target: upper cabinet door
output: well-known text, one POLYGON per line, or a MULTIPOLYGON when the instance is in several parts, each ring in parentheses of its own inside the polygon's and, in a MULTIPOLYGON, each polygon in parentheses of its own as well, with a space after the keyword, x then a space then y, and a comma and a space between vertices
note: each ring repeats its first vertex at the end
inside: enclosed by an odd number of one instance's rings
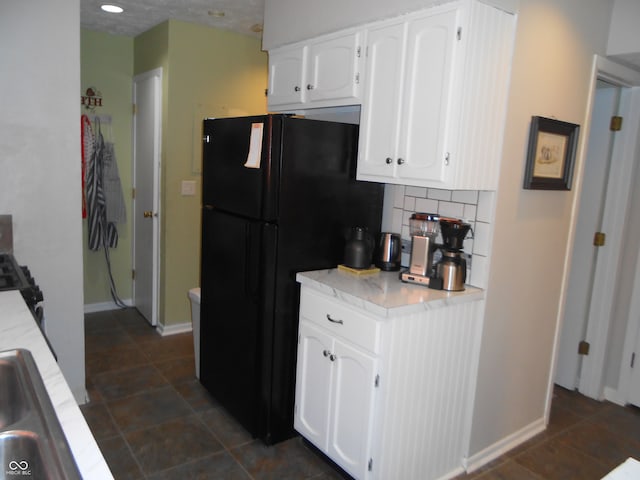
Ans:
POLYGON ((273 106, 303 102, 306 89, 305 80, 303 73, 306 67, 305 60, 305 53, 306 47, 293 47, 280 49, 269 52, 269 87, 268 91, 269 107, 273 106))
POLYGON ((307 91, 307 101, 312 102, 327 100, 355 100, 359 98, 360 84, 359 71, 360 59, 362 55, 361 34, 357 32, 355 33, 341 36, 332 39, 314 43, 309 46, 308 62, 307 91))
POLYGON ((369 180, 385 181, 385 177, 393 176, 397 163, 397 149, 404 64, 404 48, 407 26, 406 21, 396 24, 370 29, 367 36, 367 64, 365 93, 361 110, 360 135, 358 159, 358 175, 367 175, 369 180))
POLYGON ((401 164, 397 172, 399 179, 427 179, 434 182, 445 182, 446 154, 444 150, 446 130, 449 124, 451 101, 451 90, 454 61, 454 52, 457 39, 458 9, 416 19, 409 23, 406 57, 406 72, 400 130, 401 134, 398 154, 401 164))

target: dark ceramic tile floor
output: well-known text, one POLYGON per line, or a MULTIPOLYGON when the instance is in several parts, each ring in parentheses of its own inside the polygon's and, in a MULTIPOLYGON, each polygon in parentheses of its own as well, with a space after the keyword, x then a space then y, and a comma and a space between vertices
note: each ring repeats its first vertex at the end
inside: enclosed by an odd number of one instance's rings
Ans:
POLYGON ((85 315, 87 389, 91 400, 81 409, 115 478, 128 480, 201 479, 233 480, 292 479, 337 480, 344 478, 296 437, 269 448, 255 440, 234 421, 205 390, 195 377, 193 339, 190 333, 161 337, 133 308, 85 315))
MULTIPOLYGON (((297 438, 269 447, 251 438, 207 393, 194 376, 193 340, 190 333, 161 337, 133 308, 85 315, 87 385, 91 401, 81 409, 116 479, 136 480, 203 479, 230 480, 304 480, 338 480, 344 478, 297 438)), ((556 386, 549 428, 542 433, 475 472, 459 476, 456 480, 579 480, 599 479, 630 456, 640 458, 640 410, 592 400, 556 386)))

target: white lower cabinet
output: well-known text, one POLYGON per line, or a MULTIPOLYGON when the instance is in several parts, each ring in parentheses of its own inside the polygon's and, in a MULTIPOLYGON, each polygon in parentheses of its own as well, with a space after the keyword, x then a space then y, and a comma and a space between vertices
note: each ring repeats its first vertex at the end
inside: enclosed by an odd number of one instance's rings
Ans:
POLYGON ((297 431, 356 479, 380 479, 426 480, 450 477, 464 471, 463 463, 468 447, 481 327, 480 300, 466 302, 394 316, 379 316, 353 306, 334 297, 303 285, 301 295, 294 426, 297 431))
POLYGON ((376 363, 375 357, 313 325, 309 322, 304 321, 300 323, 298 357, 298 375, 296 387, 296 413, 294 423, 295 429, 324 452, 350 474, 357 478, 364 478, 368 464, 370 446, 376 363))

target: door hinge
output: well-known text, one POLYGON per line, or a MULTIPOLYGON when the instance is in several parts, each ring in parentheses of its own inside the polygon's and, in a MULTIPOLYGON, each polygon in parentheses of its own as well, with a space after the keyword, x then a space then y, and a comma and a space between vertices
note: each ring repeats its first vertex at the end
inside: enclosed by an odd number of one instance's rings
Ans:
POLYGON ((132 279, 135 280, 136 274, 135 269, 132 269, 132 279))
POLYGON ((135 115, 137 114, 137 106, 134 102, 134 104, 132 104, 132 114, 135 115))
POLYGON ((374 385, 376 388, 379 387, 380 379, 380 377, 378 373, 375 378, 374 385))
POLYGON ((361 56, 361 46, 358 46, 356 50, 356 54, 357 58, 360 58, 361 56))
POLYGON ((266 98, 268 95, 268 91, 270 91, 266 88, 265 87, 264 94, 266 98))
POLYGON ((623 117, 619 116, 612 116, 611 118, 610 127, 610 131, 620 131, 622 127, 623 117))
POLYGON ((635 358, 635 352, 633 352, 631 356, 631 360, 630 365, 631 368, 634 368, 635 358))
POLYGON ((578 352, 579 355, 589 355, 590 346, 589 342, 583 340, 579 343, 578 352))
POLYGON ((135 199, 136 197, 136 189, 134 188, 132 188, 132 199, 135 199))
POLYGON ((593 245, 597 247, 600 247, 605 245, 606 239, 606 234, 602 232, 595 232, 594 236, 593 245))
POLYGON ((355 84, 359 84, 360 82, 360 77, 359 73, 356 73, 355 78, 355 84))
POLYGON ((372 471, 372 465, 373 461, 371 457, 368 462, 368 471, 372 471))
POLYGON ((461 40, 462 30, 461 26, 460 28, 459 26, 456 33, 456 36, 458 41, 461 40))

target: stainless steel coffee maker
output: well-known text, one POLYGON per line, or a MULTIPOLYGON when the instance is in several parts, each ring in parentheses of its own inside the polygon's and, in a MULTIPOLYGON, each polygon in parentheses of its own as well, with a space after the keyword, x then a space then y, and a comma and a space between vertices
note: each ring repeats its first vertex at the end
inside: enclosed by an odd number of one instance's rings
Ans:
POLYGON ((442 257, 437 265, 437 276, 442 282, 442 289, 449 291, 461 291, 465 289, 467 266, 464 252, 462 250, 464 240, 471 227, 471 225, 460 220, 449 218, 440 218, 440 227, 444 244, 438 247, 442 249, 442 257))
POLYGON ((409 269, 401 272, 400 279, 405 282, 421 284, 433 288, 441 288, 437 285, 438 281, 434 268, 433 261, 433 255, 436 248, 437 248, 436 239, 440 231, 439 224, 439 216, 436 214, 424 213, 413 213, 410 219, 411 249, 409 269))

